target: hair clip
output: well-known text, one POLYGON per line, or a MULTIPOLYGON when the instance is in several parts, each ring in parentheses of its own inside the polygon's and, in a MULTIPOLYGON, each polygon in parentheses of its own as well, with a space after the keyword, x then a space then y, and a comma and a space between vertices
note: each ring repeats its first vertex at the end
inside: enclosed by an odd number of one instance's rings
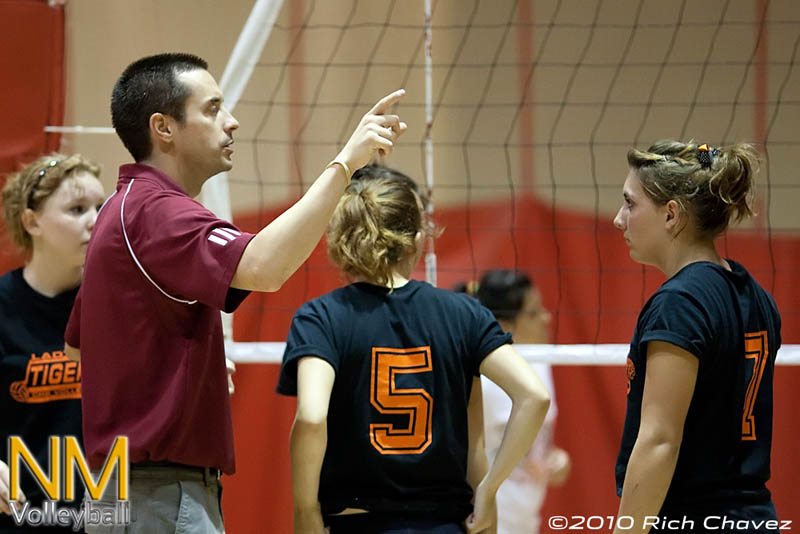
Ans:
POLYGON ((28 198, 28 208, 32 209, 33 198, 35 190, 37 189, 41 181, 46 174, 48 170, 54 167, 59 164, 61 160, 56 159, 49 162, 40 170, 34 183, 30 191, 28 198))
POLYGON ((716 158, 719 153, 719 150, 715 148, 710 148, 708 144, 704 143, 697 147, 698 153, 698 161, 702 168, 706 169, 711 167, 714 158, 716 158))

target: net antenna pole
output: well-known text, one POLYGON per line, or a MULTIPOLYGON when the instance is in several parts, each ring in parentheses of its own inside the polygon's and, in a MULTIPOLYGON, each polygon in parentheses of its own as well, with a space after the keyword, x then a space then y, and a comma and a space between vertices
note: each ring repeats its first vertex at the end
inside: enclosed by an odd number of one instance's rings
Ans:
MULTIPOLYGON (((426 184, 428 198, 427 213, 432 217, 434 210, 433 198, 434 176, 434 159, 432 134, 433 120, 433 75, 432 52, 432 15, 431 0, 425 0, 424 4, 425 26, 425 45, 424 49, 425 59, 425 100, 426 118, 425 139, 424 144, 425 148, 426 184)), ((428 240, 425 258, 426 281, 435 287, 437 283, 437 272, 436 257, 434 245, 434 237, 430 236, 428 240)))
MULTIPOLYGON (((225 98, 225 106, 232 112, 240 99, 256 65, 282 7, 284 0, 256 0, 231 54, 219 84, 225 98)), ((223 172, 207 180, 201 191, 201 202, 221 219, 232 221, 232 211, 230 197, 228 174, 223 172)), ((232 314, 222 313, 222 323, 225 340, 233 340, 233 321, 232 314)))

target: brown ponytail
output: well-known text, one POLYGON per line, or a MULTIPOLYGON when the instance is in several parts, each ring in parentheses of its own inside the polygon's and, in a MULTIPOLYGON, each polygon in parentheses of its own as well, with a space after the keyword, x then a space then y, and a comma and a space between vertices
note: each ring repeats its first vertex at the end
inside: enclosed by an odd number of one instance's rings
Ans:
POLYGON ((699 232, 714 237, 724 232, 731 220, 738 221, 753 215, 751 203, 754 187, 754 175, 757 170, 758 156, 752 145, 741 143, 729 147, 715 148, 697 144, 692 141, 687 143, 671 140, 662 140, 655 143, 646 151, 630 149, 627 156, 630 167, 636 171, 644 190, 656 204, 663 205, 673 199, 692 217, 699 232))
POLYGON ((415 237, 418 232, 427 233, 430 226, 420 198, 409 183, 389 178, 353 180, 342 196, 331 220, 327 231, 328 251, 330 258, 348 275, 362 279, 378 285, 389 285, 393 279, 392 273, 399 262, 415 252, 415 237))

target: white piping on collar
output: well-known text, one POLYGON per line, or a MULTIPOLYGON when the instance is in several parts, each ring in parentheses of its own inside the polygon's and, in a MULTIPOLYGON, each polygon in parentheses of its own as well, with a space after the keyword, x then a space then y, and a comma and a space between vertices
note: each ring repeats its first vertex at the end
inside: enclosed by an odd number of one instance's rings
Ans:
POLYGON ((127 196, 135 180, 136 179, 131 179, 121 202, 120 215, 123 233, 126 244, 130 254, 138 268, 151 284, 159 290, 164 295, 170 299, 177 302, 190 305, 197 303, 197 300, 184 300, 172 296, 165 291, 150 277, 141 264, 134 252, 127 234, 124 221, 124 209, 127 196))

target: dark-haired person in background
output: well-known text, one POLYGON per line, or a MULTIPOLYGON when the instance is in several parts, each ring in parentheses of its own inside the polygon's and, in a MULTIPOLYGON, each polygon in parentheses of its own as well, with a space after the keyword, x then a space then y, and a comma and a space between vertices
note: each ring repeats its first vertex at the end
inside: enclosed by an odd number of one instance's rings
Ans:
MULTIPOLYGON (((18 524, 11 515, 9 472, 4 460, 8 459, 8 437, 19 435, 38 463, 47 471, 49 464, 50 436, 81 436, 81 372, 79 363, 68 361, 64 355, 64 331, 82 276, 88 241, 105 195, 99 179, 100 166, 80 155, 49 154, 39 158, 19 172, 9 175, 2 192, 3 220, 10 237, 26 256, 25 266, 0 276, 0 534, 29 532, 38 533, 73 531, 70 527, 52 527, 18 524)), ((27 469, 22 466, 20 481, 22 492, 32 507, 41 508, 45 495, 27 469)), ((60 502, 58 506, 79 507, 82 495, 75 501, 60 502)))
POLYGON ((778 532, 777 515, 766 484, 770 474, 774 362, 781 343, 781 320, 774 300, 740 264, 720 256, 713 241, 726 230, 730 221, 752 216, 751 198, 758 155, 749 144, 718 148, 670 140, 657 142, 645 151, 630 149, 627 158, 630 169, 623 188, 624 201, 613 223, 624 234, 632 260, 658 268, 668 279, 642 308, 631 343, 627 366, 627 411, 616 469, 617 491, 621 498, 619 518, 632 517, 617 524, 616 532, 647 532, 653 524, 647 517, 668 521, 677 520, 684 532, 778 532))
MULTIPOLYGON (((129 437, 131 523, 124 532, 223 532, 220 497, 219 473, 234 473, 234 449, 223 340, 219 310, 234 311, 250 291, 276 291, 307 258, 318 241, 353 171, 367 163, 378 150, 388 153, 407 126, 387 110, 405 94, 398 90, 379 101, 362 119, 344 147, 296 204, 255 235, 240 231, 193 200, 209 177, 232 168, 234 133, 240 124, 224 106, 223 96, 205 61, 190 54, 162 54, 141 59, 128 66, 114 85, 111 102, 112 124, 136 163, 121 166, 115 194, 108 201, 98 219, 87 256, 85 277, 66 331, 67 353, 82 362, 84 439, 87 459, 93 470, 100 469, 117 435, 129 437)), ((114 507, 115 497, 109 490, 98 506, 114 507)), ((108 531, 88 526, 88 532, 108 531)))
MULTIPOLYGON (((497 493, 497 534, 536 534, 540 529, 539 512, 544 501, 548 485, 561 485, 569 475, 570 461, 568 453, 552 444, 557 411, 551 365, 533 362, 532 366, 548 390, 551 398, 551 404, 544 422, 530 450, 503 483, 497 493)), ((544 307, 540 291, 526 274, 515 270, 495 269, 484 273, 479 282, 459 285, 454 290, 472 295, 491 311, 505 331, 513 335, 516 344, 549 344, 550 312, 544 307)), ((484 379, 482 383, 487 454, 490 460, 494 458, 506 428, 511 409, 508 396, 492 382, 484 379)))

